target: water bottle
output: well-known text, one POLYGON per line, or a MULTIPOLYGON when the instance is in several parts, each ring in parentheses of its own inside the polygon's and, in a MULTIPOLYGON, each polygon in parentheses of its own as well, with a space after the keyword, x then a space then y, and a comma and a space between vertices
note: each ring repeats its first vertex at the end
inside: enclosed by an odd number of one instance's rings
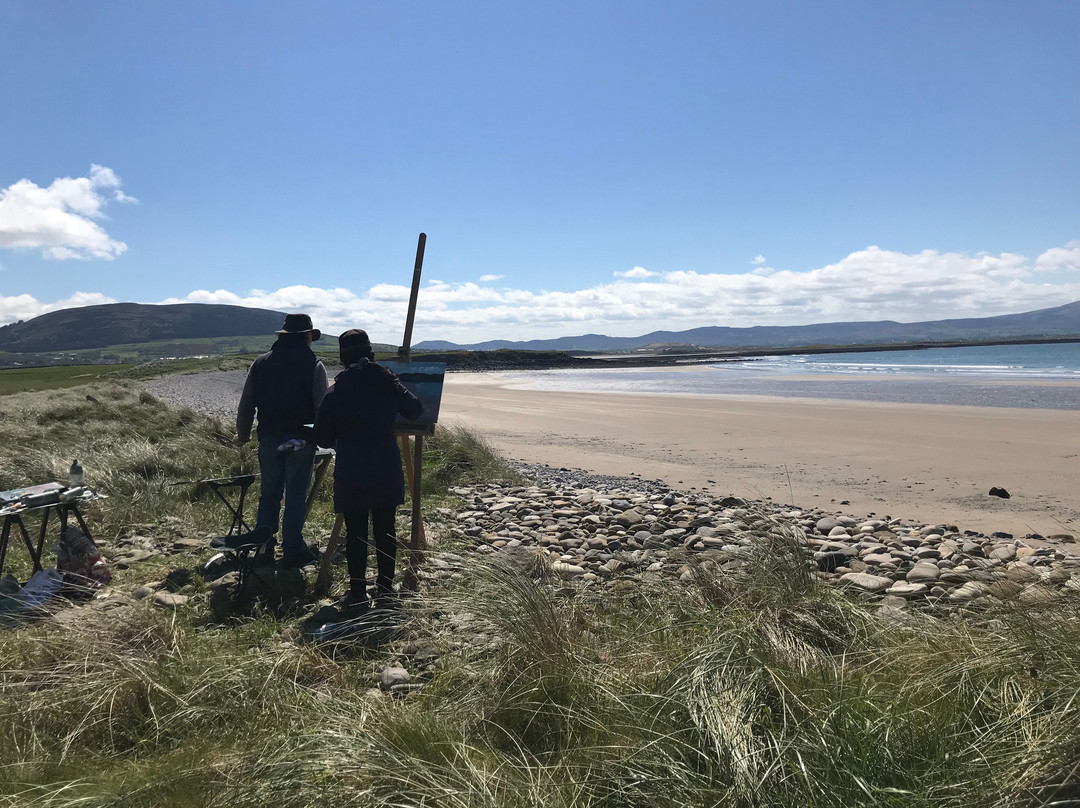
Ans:
POLYGON ((74 460, 70 468, 69 475, 69 487, 73 488, 85 485, 84 484, 84 474, 83 469, 77 460, 74 460))

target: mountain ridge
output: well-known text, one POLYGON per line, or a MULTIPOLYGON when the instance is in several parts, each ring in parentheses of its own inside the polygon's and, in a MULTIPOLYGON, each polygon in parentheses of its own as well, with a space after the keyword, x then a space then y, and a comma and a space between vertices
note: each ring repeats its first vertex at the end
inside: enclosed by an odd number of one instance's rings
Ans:
POLYGON ((743 327, 709 326, 679 331, 656 331, 636 337, 611 337, 595 334, 526 341, 494 340, 470 344, 460 344, 437 340, 423 341, 413 346, 413 351, 494 350, 629 351, 660 343, 680 343, 709 348, 789 348, 814 345, 876 344, 886 345, 910 342, 988 340, 1007 338, 1032 339, 1080 336, 1080 300, 1060 306, 1026 312, 980 318, 960 318, 912 323, 902 323, 890 320, 824 323, 793 326, 759 326, 743 327))
MULTIPOLYGON (((818 345, 883 345, 924 342, 1017 339, 1049 339, 1080 336, 1080 300, 1060 306, 1014 314, 905 323, 890 320, 839 322, 789 326, 755 326, 747 327, 707 326, 679 331, 655 331, 635 337, 611 337, 596 333, 565 337, 519 341, 495 339, 469 345, 440 340, 426 340, 412 346, 414 351, 492 350, 571 351, 633 351, 649 346, 668 344, 731 349, 773 348, 786 349, 818 345)), ((0 351, 14 353, 58 352, 172 340, 271 335, 283 324, 284 312, 230 305, 194 303, 174 304, 115 303, 57 310, 26 321, 0 326, 0 351)))

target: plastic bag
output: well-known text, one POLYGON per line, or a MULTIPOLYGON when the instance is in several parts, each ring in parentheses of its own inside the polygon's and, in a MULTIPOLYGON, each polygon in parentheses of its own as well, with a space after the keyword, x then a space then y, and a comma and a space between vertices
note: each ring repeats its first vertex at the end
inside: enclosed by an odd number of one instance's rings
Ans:
POLYGON ((64 577, 54 567, 36 571, 16 597, 24 606, 31 607, 38 606, 49 600, 57 593, 64 582, 64 577))

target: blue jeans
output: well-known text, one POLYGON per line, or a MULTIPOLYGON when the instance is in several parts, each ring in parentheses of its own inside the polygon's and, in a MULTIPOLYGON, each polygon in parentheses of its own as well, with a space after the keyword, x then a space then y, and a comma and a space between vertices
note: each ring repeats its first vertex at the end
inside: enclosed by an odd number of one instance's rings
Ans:
POLYGON ((259 437, 259 460, 261 476, 261 489, 256 518, 256 527, 269 527, 273 533, 277 533, 283 494, 285 499, 284 514, 281 524, 281 539, 283 558, 296 558, 306 553, 303 537, 303 527, 306 517, 306 499, 311 479, 316 446, 310 440, 303 450, 278 452, 277 448, 288 437, 273 436, 259 437))

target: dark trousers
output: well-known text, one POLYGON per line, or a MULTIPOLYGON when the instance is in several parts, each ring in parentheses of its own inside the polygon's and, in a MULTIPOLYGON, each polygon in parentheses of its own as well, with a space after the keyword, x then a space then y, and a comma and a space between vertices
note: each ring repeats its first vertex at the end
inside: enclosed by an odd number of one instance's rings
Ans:
POLYGON ((368 516, 370 512, 376 553, 377 571, 376 585, 377 597, 391 592, 396 567, 397 541, 395 526, 396 506, 343 513, 346 529, 346 557, 350 581, 350 590, 355 598, 366 597, 366 582, 368 547, 368 516))

